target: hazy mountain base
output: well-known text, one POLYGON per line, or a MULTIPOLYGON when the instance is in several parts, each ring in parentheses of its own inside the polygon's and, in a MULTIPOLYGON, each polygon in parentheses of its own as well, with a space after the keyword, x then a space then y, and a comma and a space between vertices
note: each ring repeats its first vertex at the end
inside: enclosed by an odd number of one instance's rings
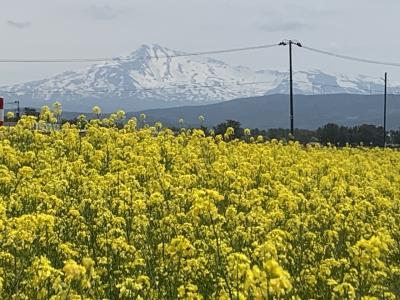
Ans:
MULTIPOLYGON (((63 113, 62 118, 68 120, 76 118, 79 114, 85 114, 90 119, 92 106, 99 105, 105 113, 121 109, 127 112, 127 118, 134 116, 138 117, 142 113, 146 114, 148 123, 159 121, 165 125, 179 127, 179 119, 183 118, 185 126, 200 126, 198 118, 201 114, 206 117, 203 126, 212 127, 229 119, 239 121, 244 127, 264 129, 275 128, 288 128, 289 122, 289 95, 278 94, 259 97, 246 98, 205 105, 189 106, 181 106, 181 101, 173 101, 160 103, 156 100, 152 101, 137 100, 133 99, 125 100, 106 99, 101 101, 97 99, 86 99, 79 103, 79 110, 73 110, 77 103, 63 102, 63 113), (135 112, 131 112, 138 106, 146 107, 135 112), (145 109, 157 106, 157 109, 145 109)), ((376 95, 329 94, 331 95, 294 95, 295 128, 315 129, 328 123, 334 123, 346 126, 353 126, 365 124, 383 125, 383 95, 376 95)), ((400 96, 389 95, 387 102, 387 129, 400 129, 400 96)), ((37 106, 20 98, 23 107, 28 106, 37 106)), ((43 105, 53 105, 50 101, 42 101, 43 105)))
MULTIPOLYGON (((22 107, 32 107, 39 108, 45 105, 50 106, 57 101, 61 102, 64 111, 77 112, 77 114, 88 113, 92 111, 93 106, 101 106, 103 113, 111 113, 121 109, 127 112, 134 112, 143 110, 168 108, 175 107, 179 107, 186 104, 180 99, 172 99, 169 101, 162 101, 159 99, 153 98, 139 99, 133 96, 127 97, 112 97, 94 98, 78 96, 55 97, 51 100, 44 100, 38 97, 24 96, 12 96, 10 97, 4 96, 7 102, 14 102, 15 100, 19 100, 22 107)), ((206 104, 210 104, 210 100, 207 102, 194 102, 193 105, 206 104)), ((216 103, 215 101, 211 103, 216 103)))
MULTIPOLYGON (((239 121, 244 127, 265 129, 272 128, 287 128, 289 124, 289 96, 280 94, 226 101, 221 103, 199 106, 190 106, 161 109, 147 110, 143 111, 150 120, 157 120, 169 125, 178 126, 178 119, 183 118, 186 125, 199 125, 198 116, 202 114, 205 118, 204 125, 210 127, 229 119, 239 121)), ((334 123, 346 126, 353 126, 363 124, 383 125, 383 95, 364 95, 332 94, 330 95, 295 95, 294 100, 295 128, 315 129, 328 123, 334 123)), ((387 129, 400 129, 400 96, 389 95, 387 102, 387 129)))

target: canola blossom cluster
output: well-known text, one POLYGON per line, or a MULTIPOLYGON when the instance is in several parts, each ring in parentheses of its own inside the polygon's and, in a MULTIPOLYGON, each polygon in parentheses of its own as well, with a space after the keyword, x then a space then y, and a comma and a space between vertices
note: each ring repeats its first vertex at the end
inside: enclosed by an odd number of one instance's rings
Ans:
POLYGON ((293 142, 265 141, 261 138, 245 141, 232 140, 232 128, 223 136, 205 136, 203 130, 183 129, 178 134, 157 124, 138 129, 136 119, 131 119, 121 128, 115 126, 118 116, 104 120, 84 120, 78 125, 65 124, 60 129, 41 132, 34 117, 23 117, 16 127, 0 127, 0 299, 400 299, 400 152, 388 149, 346 148, 325 147, 315 144, 306 146, 293 142))

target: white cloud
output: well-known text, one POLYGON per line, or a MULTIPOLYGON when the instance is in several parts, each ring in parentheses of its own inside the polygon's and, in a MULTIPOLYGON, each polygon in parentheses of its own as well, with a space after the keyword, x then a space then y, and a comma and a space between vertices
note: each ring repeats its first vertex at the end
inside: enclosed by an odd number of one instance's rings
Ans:
POLYGON ((19 22, 10 20, 6 22, 8 23, 7 24, 11 27, 17 28, 18 29, 23 29, 31 27, 31 22, 19 22))
POLYGON ((119 11, 107 5, 99 6, 101 5, 91 5, 91 6, 84 10, 86 14, 95 19, 102 20, 109 20, 117 18, 119 14, 119 11))

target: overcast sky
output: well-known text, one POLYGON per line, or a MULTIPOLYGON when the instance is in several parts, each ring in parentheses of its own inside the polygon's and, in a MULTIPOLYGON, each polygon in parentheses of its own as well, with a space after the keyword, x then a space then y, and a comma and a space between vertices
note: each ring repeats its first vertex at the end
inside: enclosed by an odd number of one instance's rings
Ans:
MULTIPOLYGON (((399 16, 400 0, 274 0, 68 0, 0 0, 0 58, 63 58, 110 57, 129 54, 142 44, 155 43, 177 50, 189 51, 201 51, 275 43, 287 38, 298 39, 305 45, 349 55, 389 61, 400 62, 399 16)), ((380 78, 385 70, 389 72, 389 79, 400 82, 400 68, 368 65, 331 58, 308 52, 303 49, 295 49, 294 68, 298 70, 319 69, 324 71, 354 74, 360 73, 380 78)), ((283 70, 287 68, 287 49, 280 47, 251 52, 215 56, 231 64, 249 66, 255 69, 276 69, 283 70)), ((30 64, 0 64, 0 86, 13 83, 42 78, 64 70, 79 68, 79 64, 60 65, 30 64)))

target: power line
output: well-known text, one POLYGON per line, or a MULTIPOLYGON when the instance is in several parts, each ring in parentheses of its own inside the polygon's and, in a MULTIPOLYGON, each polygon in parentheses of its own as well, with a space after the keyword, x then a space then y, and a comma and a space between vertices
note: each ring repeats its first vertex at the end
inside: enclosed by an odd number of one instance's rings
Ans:
MULTIPOLYGON (((321 87, 331 87, 345 89, 347 88, 339 85, 330 84, 326 84, 321 82, 310 82, 298 80, 295 80, 295 82, 298 82, 310 85, 314 87, 314 86, 321 87)), ((383 91, 384 90, 368 89, 372 92, 377 92, 382 93, 383 91)), ((348 82, 350 83, 352 82, 347 80, 347 81, 344 82, 348 82)), ((348 88, 346 89, 352 89, 350 88, 352 87, 348 88)))
MULTIPOLYGON (((133 89, 111 90, 101 90, 89 91, 85 90, 85 94, 102 94, 106 93, 113 94, 123 93, 152 91, 159 90, 161 91, 166 90, 189 89, 200 89, 223 88, 241 86, 274 83, 277 81, 254 81, 252 82, 243 82, 235 83, 220 85, 199 85, 179 84, 176 86, 159 87, 151 88, 144 88, 144 87, 133 89)), ((50 95, 54 94, 65 95, 76 95, 80 93, 71 91, 50 90, 46 91, 42 91, 44 90, 36 92, 32 91, 28 92, 8 91, 0 91, 0 93, 8 94, 23 95, 50 95)), ((287 81, 286 79, 281 82, 287 81)))
MULTIPOLYGON (((170 56, 165 56, 161 58, 185 57, 190 56, 199 56, 204 55, 219 54, 230 53, 248 51, 264 49, 271 48, 279 45, 277 44, 270 44, 268 45, 253 46, 251 47, 236 48, 221 50, 210 51, 198 52, 183 54, 178 54, 170 56)), ((149 57, 153 59, 156 58, 160 58, 160 57, 155 56, 151 56, 149 57)))
MULTIPOLYGON (((128 61, 131 59, 125 58, 72 58, 70 59, 0 59, 0 63, 79 63, 102 62, 109 62, 128 61)), ((138 59, 144 60, 149 59, 159 59, 164 58, 168 59, 172 58, 196 56, 217 54, 221 54, 238 52, 249 51, 271 48, 279 45, 277 44, 271 44, 267 45, 263 45, 247 47, 237 48, 224 49, 220 50, 208 51, 188 53, 177 54, 171 55, 151 56, 139 57, 135 59, 138 59)))
MULTIPOLYGON (((277 81, 253 81, 251 82, 245 82, 231 83, 220 85, 198 85, 182 83, 175 83, 175 86, 155 87, 147 88, 141 87, 134 89, 100 90, 85 90, 84 93, 92 95, 95 94, 105 94, 109 93, 114 95, 120 93, 132 93, 136 92, 157 91, 187 89, 200 89, 223 88, 234 87, 238 86, 257 85, 262 84, 277 83, 277 81)), ((50 90, 30 91, 26 92, 14 91, 10 91, 0 90, 0 93, 8 94, 23 95, 50 95, 54 94, 65 95, 78 95, 80 91, 56 90, 50 90)), ((322 87, 329 87, 345 89, 345 87, 338 85, 330 84, 326 84, 322 82, 311 82, 299 80, 295 80, 295 82, 306 84, 311 86, 322 87)), ((381 93, 383 90, 370 89, 370 91, 381 93)), ((282 79, 279 83, 289 82, 288 78, 282 79)), ((351 82, 350 80, 345 82, 351 82)))
POLYGON ((400 67, 400 63, 393 62, 389 62, 373 60, 361 58, 345 55, 339 54, 318 49, 307 46, 302 45, 302 48, 314 52, 339 58, 349 60, 365 63, 382 65, 400 67))

